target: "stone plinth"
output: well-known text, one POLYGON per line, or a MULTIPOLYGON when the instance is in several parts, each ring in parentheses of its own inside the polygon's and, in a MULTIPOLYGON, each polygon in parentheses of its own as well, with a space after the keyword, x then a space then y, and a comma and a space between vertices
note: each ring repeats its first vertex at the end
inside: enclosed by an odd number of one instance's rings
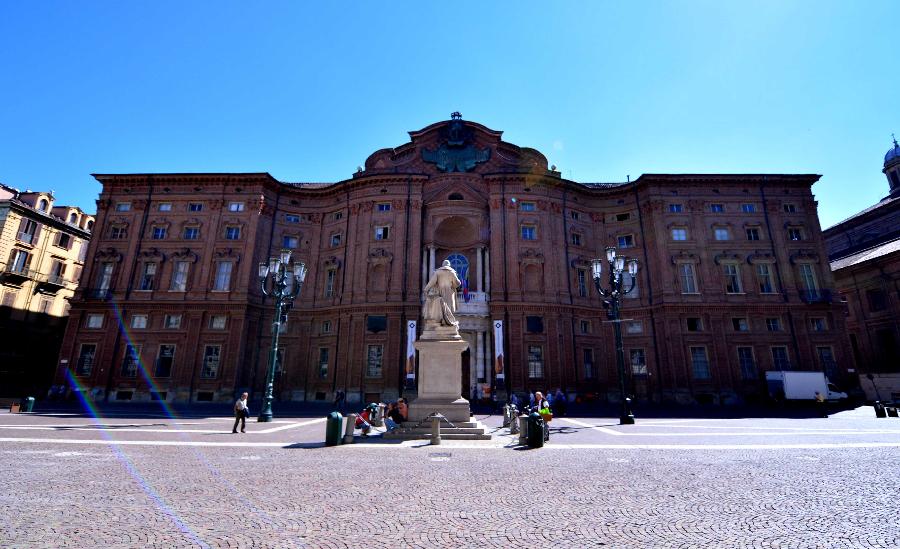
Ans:
POLYGON ((461 355, 468 347, 468 342, 457 337, 456 339, 424 339, 417 341, 414 345, 419 352, 419 364, 418 397, 409 404, 409 422, 415 424, 426 418, 429 414, 437 412, 443 415, 451 422, 468 422, 470 417, 469 403, 461 394, 462 375, 461 364, 461 355))

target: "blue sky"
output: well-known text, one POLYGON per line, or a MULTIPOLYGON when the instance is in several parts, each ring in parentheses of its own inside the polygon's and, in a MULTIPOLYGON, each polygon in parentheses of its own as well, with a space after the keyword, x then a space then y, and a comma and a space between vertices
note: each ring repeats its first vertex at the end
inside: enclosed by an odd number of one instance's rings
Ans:
POLYGON ((814 187, 824 228, 881 199, 889 190, 880 168, 893 131, 900 135, 899 4, 891 1, 701 2, 361 2, 332 4, 308 2, 3 2, 0 11, 0 181, 19 188, 54 189, 58 200, 92 210, 100 187, 89 173, 267 171, 284 181, 335 181, 349 177, 373 150, 407 142, 407 132, 446 118, 452 110, 504 133, 506 141, 542 150, 565 176, 579 181, 619 181, 645 173, 723 172, 820 173, 824 178, 814 187))

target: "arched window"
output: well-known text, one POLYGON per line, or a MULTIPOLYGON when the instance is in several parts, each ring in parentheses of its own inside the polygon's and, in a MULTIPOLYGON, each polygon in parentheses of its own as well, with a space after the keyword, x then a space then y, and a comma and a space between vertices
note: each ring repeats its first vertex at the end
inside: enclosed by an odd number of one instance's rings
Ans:
POLYGON ((39 201, 38 206, 38 210, 42 212, 46 212, 48 208, 49 204, 48 200, 44 198, 43 198, 39 201))
POLYGON ((69 216, 69 218, 68 222, 71 224, 73 224, 77 222, 77 213, 75 212, 71 212, 69 216))
POLYGON ((93 226, 93 220, 89 220, 86 224, 86 229, 89 231, 91 231, 93 226))
POLYGON ((468 277, 468 271, 469 263, 467 259, 464 255, 457 253, 453 253, 446 258, 451 263, 451 267, 456 271, 461 281, 466 281, 468 277))

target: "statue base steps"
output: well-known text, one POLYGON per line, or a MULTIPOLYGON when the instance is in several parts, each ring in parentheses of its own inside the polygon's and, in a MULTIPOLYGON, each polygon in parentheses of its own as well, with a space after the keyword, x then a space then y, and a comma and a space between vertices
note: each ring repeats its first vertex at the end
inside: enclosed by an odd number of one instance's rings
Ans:
MULTIPOLYGON (((486 429, 480 422, 474 421, 458 422, 454 422, 454 427, 451 427, 444 422, 441 425, 440 435, 442 439, 451 440, 491 440, 491 435, 486 433, 486 429)), ((384 433, 383 438, 387 440, 425 440, 431 438, 431 426, 427 424, 420 426, 406 422, 403 427, 384 433)))

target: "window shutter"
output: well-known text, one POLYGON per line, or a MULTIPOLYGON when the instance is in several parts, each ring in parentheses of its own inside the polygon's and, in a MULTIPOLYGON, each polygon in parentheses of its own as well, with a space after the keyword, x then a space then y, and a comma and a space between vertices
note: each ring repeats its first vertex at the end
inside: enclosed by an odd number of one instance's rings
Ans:
POLYGON ((38 223, 37 222, 32 241, 32 244, 36 246, 38 244, 41 231, 42 227, 42 224, 38 223))

